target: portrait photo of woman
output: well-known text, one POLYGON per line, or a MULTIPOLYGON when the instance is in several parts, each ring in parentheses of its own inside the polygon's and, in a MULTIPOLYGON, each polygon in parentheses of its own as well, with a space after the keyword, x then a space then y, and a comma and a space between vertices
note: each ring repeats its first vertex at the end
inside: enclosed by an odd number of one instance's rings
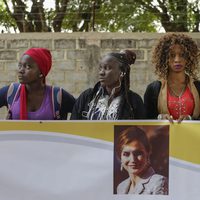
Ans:
POLYGON ((154 126, 143 128, 146 126, 116 126, 115 129, 115 134, 114 147, 115 151, 114 160, 114 194, 130 194, 161 195, 168 195, 168 164, 169 154, 168 131, 168 127, 164 127, 163 131, 160 131, 160 127, 154 126), (159 154, 152 155, 152 152, 159 152, 159 154), (160 133, 162 133, 162 137, 160 137, 160 133), (164 143, 162 146, 162 139, 164 143), (160 145, 163 148, 159 148, 160 145), (157 151, 154 149, 157 148, 157 151))

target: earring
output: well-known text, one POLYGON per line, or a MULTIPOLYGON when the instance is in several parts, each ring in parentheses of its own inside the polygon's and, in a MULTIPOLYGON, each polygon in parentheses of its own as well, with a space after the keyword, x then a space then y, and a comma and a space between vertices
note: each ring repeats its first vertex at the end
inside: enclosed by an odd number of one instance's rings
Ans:
POLYGON ((147 166, 150 166, 151 164, 150 158, 148 156, 147 161, 147 166))
POLYGON ((123 171, 123 166, 121 162, 120 172, 121 171, 123 171))
POLYGON ((43 74, 40 74, 39 77, 43 77, 43 74))
POLYGON ((124 77, 126 74, 125 72, 121 72, 120 77, 124 77))

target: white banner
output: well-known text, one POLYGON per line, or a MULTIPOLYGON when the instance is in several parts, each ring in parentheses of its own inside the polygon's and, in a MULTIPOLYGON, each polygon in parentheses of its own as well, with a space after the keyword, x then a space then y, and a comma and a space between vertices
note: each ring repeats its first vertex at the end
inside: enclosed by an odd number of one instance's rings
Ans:
POLYGON ((200 158, 199 153, 200 145, 199 134, 195 131, 200 128, 200 124, 196 124, 170 125, 168 123, 142 122, 138 123, 134 122, 119 123, 115 122, 93 123, 84 122, 80 123, 72 122, 48 122, 44 123, 32 122, 0 122, 0 158, 1 162, 0 167, 0 199, 5 200, 76 200, 80 199, 89 200, 126 200, 130 199, 141 200, 199 200, 200 190, 199 191, 200 183, 200 158), (161 142, 161 146, 157 143, 152 151, 155 155, 151 159, 155 158, 159 160, 164 156, 166 160, 157 167, 158 163, 151 161, 157 171, 168 179, 168 195, 159 194, 155 195, 141 194, 116 194, 116 188, 119 183, 119 177, 123 178, 119 169, 120 165, 117 160, 115 151, 116 141, 121 131, 131 126, 139 126, 143 128, 148 132, 147 136, 154 142, 155 134, 156 130, 164 130, 156 133, 158 135, 170 136, 170 142, 161 142), (176 131, 182 131, 182 129, 186 130, 182 135, 183 139, 179 138, 179 132, 176 136, 176 131), (176 152, 184 148, 187 150, 181 154, 176 152), (187 131, 187 126, 190 130, 193 125, 194 131, 187 131), (170 157, 166 158, 166 152, 169 152, 170 157), (186 134, 190 139, 185 138, 186 134), (157 155, 155 147, 159 153, 157 155), (172 138, 170 134, 174 134, 172 138), (164 168, 159 167, 164 165, 164 168))

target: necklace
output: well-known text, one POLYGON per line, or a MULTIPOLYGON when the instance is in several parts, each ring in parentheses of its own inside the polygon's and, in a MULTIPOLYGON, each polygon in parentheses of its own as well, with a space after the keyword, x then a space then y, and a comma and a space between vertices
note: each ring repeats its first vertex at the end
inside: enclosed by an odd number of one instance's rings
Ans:
POLYGON ((186 86, 185 84, 184 86, 179 94, 169 85, 169 88, 172 94, 173 95, 179 98, 180 100, 180 98, 183 94, 185 90, 186 86))
POLYGON ((174 106, 176 107, 174 107, 178 115, 179 118, 182 114, 182 110, 184 105, 184 98, 183 100, 182 96, 185 91, 187 85, 185 84, 182 88, 180 92, 181 93, 177 93, 169 84, 169 89, 172 95, 178 98, 177 100, 174 100, 175 105, 174 106))

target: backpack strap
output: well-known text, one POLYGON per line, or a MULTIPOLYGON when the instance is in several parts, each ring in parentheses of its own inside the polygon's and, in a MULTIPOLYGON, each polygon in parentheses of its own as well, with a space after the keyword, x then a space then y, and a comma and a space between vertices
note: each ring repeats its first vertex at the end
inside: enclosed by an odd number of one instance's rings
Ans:
POLYGON ((12 115, 11 108, 13 103, 18 95, 20 90, 21 84, 17 83, 11 83, 8 89, 7 94, 7 101, 8 111, 6 119, 12 119, 12 115))
POLYGON ((52 101, 53 111, 54 119, 58 120, 61 119, 60 112, 61 107, 62 95, 62 88, 58 87, 56 87, 52 86, 52 101))
POLYGON ((12 105, 18 94, 21 86, 21 84, 17 83, 11 83, 8 89, 7 95, 7 99, 8 109, 10 110, 12 105))

